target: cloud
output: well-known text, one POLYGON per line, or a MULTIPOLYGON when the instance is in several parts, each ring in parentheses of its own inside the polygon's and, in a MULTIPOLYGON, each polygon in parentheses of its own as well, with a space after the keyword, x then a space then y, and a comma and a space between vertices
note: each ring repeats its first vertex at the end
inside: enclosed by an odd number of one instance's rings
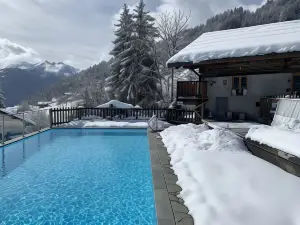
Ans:
POLYGON ((108 53, 111 46, 111 40, 113 40, 113 33, 110 24, 111 16, 117 12, 123 3, 122 0, 105 1, 95 0, 82 1, 78 0, 40 0, 0 0, 0 37, 9 39, 11 41, 25 46, 29 46, 41 54, 41 57, 50 61, 67 61, 77 68, 85 68, 102 60, 109 58, 108 53))
POLYGON ((41 61, 40 55, 37 52, 30 48, 21 46, 6 39, 0 39, 0 69, 7 67, 8 65, 15 64, 26 61, 27 62, 32 63, 36 63, 41 61))

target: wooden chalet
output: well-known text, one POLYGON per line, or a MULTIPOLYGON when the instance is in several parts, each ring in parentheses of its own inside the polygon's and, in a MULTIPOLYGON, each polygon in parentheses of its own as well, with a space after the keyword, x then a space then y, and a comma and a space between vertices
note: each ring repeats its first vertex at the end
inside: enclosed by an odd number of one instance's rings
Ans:
POLYGON ((235 113, 249 119, 258 120, 262 117, 268 117, 272 107, 272 103, 267 99, 275 99, 268 96, 275 96, 294 97, 300 95, 300 20, 283 22, 252 27, 205 33, 197 39, 170 59, 167 63, 169 68, 184 68, 192 71, 199 76, 199 80, 193 81, 177 82, 177 100, 185 104, 191 104, 191 101, 195 106, 195 110, 200 110, 202 118, 206 116, 210 116, 221 119, 232 119, 235 113))

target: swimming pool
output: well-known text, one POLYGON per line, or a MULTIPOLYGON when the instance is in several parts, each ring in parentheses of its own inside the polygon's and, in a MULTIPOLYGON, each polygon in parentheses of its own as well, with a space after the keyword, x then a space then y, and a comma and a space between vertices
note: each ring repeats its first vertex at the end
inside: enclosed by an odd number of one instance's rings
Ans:
POLYGON ((118 224, 123 225, 139 224, 148 225, 156 224, 156 219, 148 141, 146 129, 53 129, 4 147, 0 149, 0 224, 98 224, 110 225, 118 224))

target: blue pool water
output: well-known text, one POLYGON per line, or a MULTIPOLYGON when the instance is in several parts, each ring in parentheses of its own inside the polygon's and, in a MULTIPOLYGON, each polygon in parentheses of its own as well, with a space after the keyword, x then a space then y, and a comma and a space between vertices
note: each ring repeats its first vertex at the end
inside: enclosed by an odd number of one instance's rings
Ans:
POLYGON ((0 224, 83 224, 126 225, 137 224, 148 225, 156 224, 152 179, 147 132, 143 129, 118 130, 110 129, 53 129, 15 143, 0 149, 0 224))

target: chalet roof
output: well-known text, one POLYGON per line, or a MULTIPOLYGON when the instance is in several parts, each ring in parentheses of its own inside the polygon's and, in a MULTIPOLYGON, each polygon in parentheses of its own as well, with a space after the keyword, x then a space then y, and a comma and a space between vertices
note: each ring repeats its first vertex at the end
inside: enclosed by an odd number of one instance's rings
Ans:
POLYGON ((296 20, 294 21, 282 22, 256 26, 236 29, 212 32, 205 33, 203 34, 193 42, 168 60, 168 67, 173 67, 196 64, 208 60, 224 59, 251 56, 257 56, 268 55, 272 53, 281 53, 300 52, 300 20, 296 20))

